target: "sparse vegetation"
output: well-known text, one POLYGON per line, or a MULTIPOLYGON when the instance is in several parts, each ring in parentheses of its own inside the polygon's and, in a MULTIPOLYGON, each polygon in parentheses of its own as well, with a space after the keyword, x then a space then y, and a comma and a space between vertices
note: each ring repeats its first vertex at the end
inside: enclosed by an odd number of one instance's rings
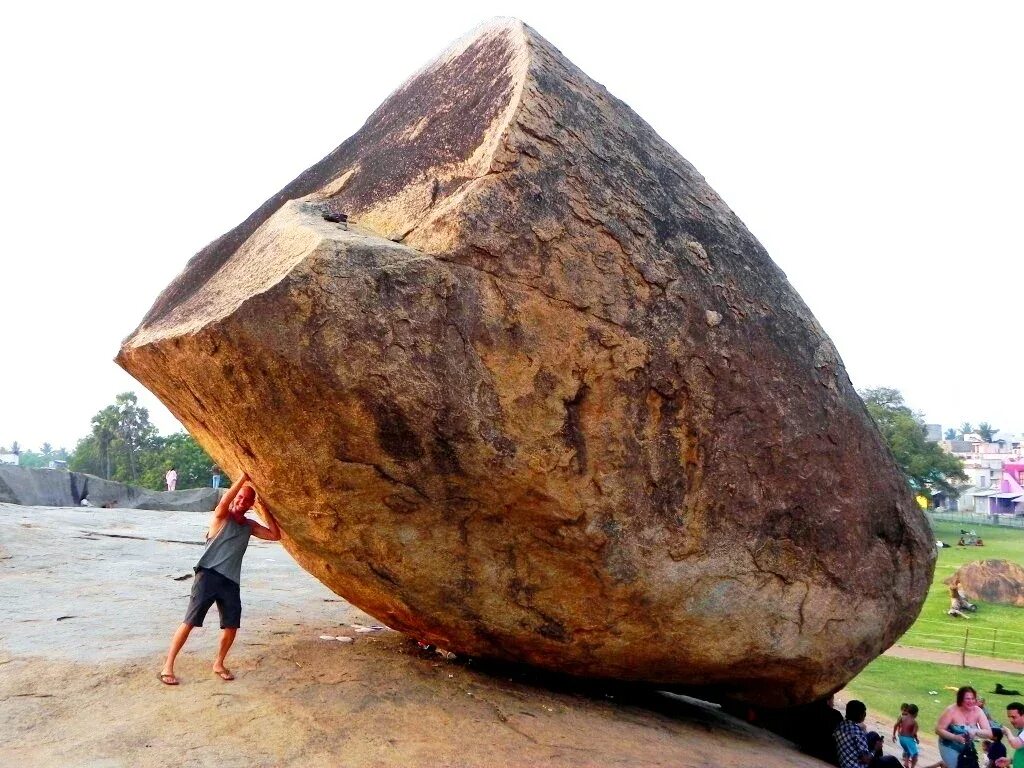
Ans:
POLYGON ((78 442, 69 460, 69 469, 156 490, 164 489, 164 476, 168 468, 174 466, 178 474, 177 489, 203 487, 210 484, 213 461, 185 431, 162 437, 150 421, 148 410, 139 405, 135 393, 127 392, 117 395, 114 403, 105 407, 91 419, 92 432, 78 442))

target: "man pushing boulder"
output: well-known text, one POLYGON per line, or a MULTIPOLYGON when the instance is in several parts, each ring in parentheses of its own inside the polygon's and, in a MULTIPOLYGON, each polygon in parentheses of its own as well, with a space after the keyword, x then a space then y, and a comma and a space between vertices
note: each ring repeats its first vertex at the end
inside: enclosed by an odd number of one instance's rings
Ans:
POLYGON ((212 515, 206 537, 206 549, 194 568, 195 576, 190 600, 183 623, 174 633, 160 679, 165 685, 179 685, 174 669, 175 659, 194 627, 201 627, 208 610, 216 603, 219 614, 222 634, 212 672, 226 682, 235 678, 225 664, 226 656, 235 638, 241 619, 240 584, 241 564, 251 535, 270 541, 278 541, 281 537, 280 529, 269 508, 257 495, 247 474, 243 474, 231 487, 220 501, 212 515), (265 526, 245 515, 254 506, 265 521, 265 526))

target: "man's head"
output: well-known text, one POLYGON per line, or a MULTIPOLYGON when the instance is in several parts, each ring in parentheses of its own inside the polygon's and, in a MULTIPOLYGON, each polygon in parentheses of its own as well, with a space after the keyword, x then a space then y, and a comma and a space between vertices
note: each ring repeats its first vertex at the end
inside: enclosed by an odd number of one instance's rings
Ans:
POLYGON ((230 513, 236 520, 240 520, 253 505, 256 497, 255 491, 251 485, 243 485, 231 503, 229 509, 230 513))
POLYGON ((1013 727, 1019 729, 1024 729, 1024 704, 1017 702, 1013 702, 1007 705, 1007 718, 1013 727))
POLYGON ((963 686, 957 690, 956 699, 957 706, 968 709, 977 706, 977 692, 972 686, 963 686))
POLYGON ((845 713, 846 719, 855 723, 859 723, 863 722, 866 716, 866 707, 864 703, 858 700, 851 700, 846 704, 845 713))

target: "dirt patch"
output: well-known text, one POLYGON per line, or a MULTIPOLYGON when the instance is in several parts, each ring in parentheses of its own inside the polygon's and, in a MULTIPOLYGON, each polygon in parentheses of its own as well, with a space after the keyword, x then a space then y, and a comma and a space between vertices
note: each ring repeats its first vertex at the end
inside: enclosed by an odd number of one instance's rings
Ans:
POLYGON ((88 665, 34 658, 9 659, 0 678, 0 763, 13 765, 196 766, 302 766, 315 764, 357 766, 620 766, 813 766, 819 763, 791 751, 783 742, 705 706, 651 692, 598 691, 539 686, 520 678, 504 678, 422 652, 401 634, 390 632, 346 644, 310 638, 310 631, 282 630, 285 635, 263 634, 234 658, 235 682, 225 683, 211 675, 209 654, 185 654, 178 670, 182 683, 177 687, 164 686, 156 678, 158 660, 88 665))

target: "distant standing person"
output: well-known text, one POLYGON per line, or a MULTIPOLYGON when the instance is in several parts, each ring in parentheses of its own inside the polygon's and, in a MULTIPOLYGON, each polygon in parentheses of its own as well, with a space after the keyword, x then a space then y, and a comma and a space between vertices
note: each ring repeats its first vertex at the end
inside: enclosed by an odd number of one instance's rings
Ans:
POLYGON ((977 705, 984 714, 989 723, 990 729, 991 730, 1000 724, 993 718, 986 705, 986 699, 980 695, 977 699, 977 705))
POLYGON ((221 484, 222 474, 218 466, 214 466, 212 470, 212 487, 215 489, 219 489, 221 484))
POLYGON ((235 677, 225 665, 226 656, 235 639, 241 618, 240 583, 241 564, 251 536, 270 541, 280 541, 281 534, 278 524, 267 505, 258 497, 247 474, 243 474, 231 487, 220 501, 210 520, 205 551, 194 568, 195 577, 185 619, 173 635, 165 663, 159 677, 164 684, 178 686, 179 682, 174 673, 175 660, 193 628, 202 625, 208 610, 217 603, 222 633, 218 651, 213 667, 214 674, 227 682, 235 677), (245 515, 254 505, 265 521, 266 527, 245 515))
POLYGON ((165 476, 166 485, 168 491, 175 491, 178 476, 174 467, 170 467, 165 476))
POLYGON ((977 705, 977 692, 972 686, 963 686, 957 691, 955 704, 951 705, 944 710, 936 725, 935 732, 939 737, 939 751, 946 768, 956 768, 961 752, 975 749, 972 741, 979 736, 991 739, 990 725, 984 713, 977 705))

